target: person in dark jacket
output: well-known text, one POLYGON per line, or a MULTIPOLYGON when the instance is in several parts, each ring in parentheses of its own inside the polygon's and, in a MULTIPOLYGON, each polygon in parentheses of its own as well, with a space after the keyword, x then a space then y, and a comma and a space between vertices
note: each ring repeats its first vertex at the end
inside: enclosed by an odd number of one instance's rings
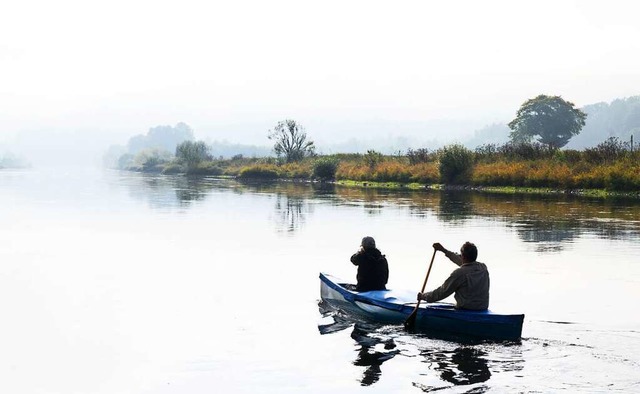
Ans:
POLYGON ((476 247, 473 243, 467 242, 461 246, 461 254, 459 255, 448 250, 439 243, 434 243, 433 246, 436 251, 441 251, 454 263, 459 266, 440 287, 430 292, 422 293, 418 293, 417 298, 429 302, 437 302, 447 297, 455 292, 456 308, 472 310, 484 310, 488 309, 489 303, 489 291, 490 281, 488 269, 485 264, 476 261, 478 252, 476 247))
POLYGON ((358 266, 356 291, 361 292, 375 290, 386 290, 385 286, 388 280, 389 272, 388 267, 388 263, 385 256, 376 247, 375 240, 371 237, 367 236, 362 239, 360 250, 351 256, 351 261, 354 265, 358 266))

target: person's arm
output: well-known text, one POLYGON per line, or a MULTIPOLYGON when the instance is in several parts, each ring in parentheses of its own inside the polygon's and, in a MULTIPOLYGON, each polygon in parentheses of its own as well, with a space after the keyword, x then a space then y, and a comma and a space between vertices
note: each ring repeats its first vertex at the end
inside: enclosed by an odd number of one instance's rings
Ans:
POLYGON ((426 301, 430 303, 439 301, 446 298, 452 294, 463 284, 465 279, 463 274, 459 270, 455 270, 440 287, 430 292, 422 293, 418 293, 418 298, 426 301))
POLYGON ((439 243, 434 243, 433 246, 435 250, 443 252, 448 259, 460 267, 463 263, 462 258, 460 255, 450 251, 445 248, 439 243))
POLYGON ((360 264, 362 255, 363 255, 363 251, 361 248, 360 250, 351 256, 350 260, 353 264, 357 266, 360 264))

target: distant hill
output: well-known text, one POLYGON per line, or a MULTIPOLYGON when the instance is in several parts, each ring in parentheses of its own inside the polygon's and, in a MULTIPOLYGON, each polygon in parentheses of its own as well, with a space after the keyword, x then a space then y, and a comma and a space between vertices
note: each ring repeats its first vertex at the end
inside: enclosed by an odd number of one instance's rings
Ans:
POLYGON ((581 109, 587 114, 586 124, 579 135, 575 137, 569 142, 568 147, 574 149, 580 149, 597 145, 610 137, 617 137, 624 141, 628 141, 633 134, 635 139, 640 138, 640 96, 633 96, 628 98, 614 100, 609 104, 603 102, 585 106, 581 109))

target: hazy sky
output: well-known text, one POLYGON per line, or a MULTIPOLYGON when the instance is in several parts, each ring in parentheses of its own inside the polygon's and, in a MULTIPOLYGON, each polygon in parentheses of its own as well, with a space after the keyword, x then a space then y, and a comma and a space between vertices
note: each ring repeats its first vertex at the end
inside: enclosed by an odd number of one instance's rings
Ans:
POLYGON ((34 136, 99 133, 99 139, 125 143, 131 135, 146 133, 149 127, 183 121, 194 128, 197 137, 267 145, 266 130, 285 117, 299 120, 316 140, 360 138, 368 129, 388 135, 403 134, 402 125, 444 120, 469 120, 479 128, 494 121, 509 121, 523 101, 542 93, 562 96, 579 106, 640 94, 640 6, 638 1, 449 1, 241 1, 68 1, 7 1, 0 12, 0 143, 23 133, 34 136))

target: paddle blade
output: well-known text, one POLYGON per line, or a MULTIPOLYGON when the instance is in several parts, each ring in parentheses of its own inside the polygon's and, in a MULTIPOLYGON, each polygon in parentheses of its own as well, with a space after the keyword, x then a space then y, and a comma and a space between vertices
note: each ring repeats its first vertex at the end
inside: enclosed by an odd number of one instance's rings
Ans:
POLYGON ((409 331, 413 331, 414 330, 417 316, 417 308, 414 309, 414 310, 404 323, 404 326, 405 330, 409 331))

